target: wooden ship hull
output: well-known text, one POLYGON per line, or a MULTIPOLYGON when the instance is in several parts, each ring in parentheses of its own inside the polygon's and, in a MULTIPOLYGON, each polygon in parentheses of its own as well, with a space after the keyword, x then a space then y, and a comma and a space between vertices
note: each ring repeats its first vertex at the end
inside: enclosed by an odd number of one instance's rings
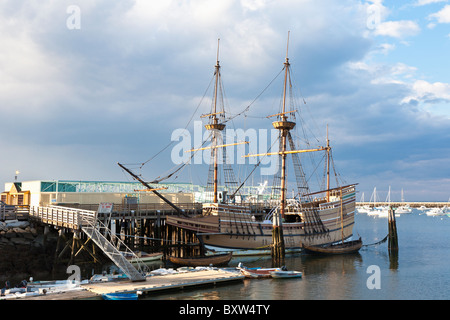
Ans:
MULTIPOLYGON (((204 245, 231 250, 261 250, 265 249, 269 251, 272 243, 272 237, 273 225, 271 221, 255 221, 248 208, 230 204, 204 204, 204 212, 208 214, 197 218, 191 218, 180 216, 170 216, 166 218, 168 224, 196 232, 197 236, 204 245)), ((285 212, 285 221, 282 225, 286 249, 301 249, 305 246, 328 245, 352 237, 355 214, 355 186, 342 187, 342 198, 335 196, 333 201, 326 202, 326 198, 320 198, 303 205, 302 210, 290 208, 285 212), (318 214, 319 218, 316 223, 307 223, 305 217, 308 211, 318 214), (322 232, 316 230, 327 230, 322 232)))

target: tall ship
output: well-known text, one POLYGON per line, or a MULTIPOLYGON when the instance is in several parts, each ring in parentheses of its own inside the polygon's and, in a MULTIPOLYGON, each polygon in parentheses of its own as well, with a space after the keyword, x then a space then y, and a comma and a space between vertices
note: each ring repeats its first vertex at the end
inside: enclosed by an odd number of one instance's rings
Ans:
POLYGON ((288 56, 289 38, 283 68, 284 78, 279 112, 266 117, 273 119, 272 125, 278 132, 279 147, 277 151, 258 154, 250 154, 245 157, 278 157, 278 170, 274 177, 275 200, 272 209, 263 217, 259 218, 252 214, 250 205, 237 201, 240 185, 236 182, 231 169, 227 165, 225 148, 232 144, 223 144, 222 133, 226 126, 225 111, 219 102, 221 77, 218 51, 214 74, 215 78, 214 95, 210 113, 201 117, 208 117, 208 123, 204 126, 210 132, 211 145, 205 149, 211 149, 211 160, 208 183, 211 196, 208 202, 203 204, 202 215, 188 217, 182 214, 167 217, 166 224, 178 227, 194 232, 200 241, 209 249, 219 251, 243 250, 256 253, 270 252, 275 217, 280 217, 284 244, 286 251, 307 248, 330 248, 334 245, 348 243, 352 237, 355 220, 355 202, 356 184, 330 186, 330 176, 333 165, 331 148, 327 130, 326 145, 314 148, 298 149, 291 133, 297 125, 295 105, 287 101, 291 95, 291 69, 288 56), (320 190, 311 190, 302 163, 301 154, 324 152, 326 186, 320 190), (295 176, 296 188, 294 197, 288 199, 287 184, 289 179, 287 170, 288 160, 292 160, 293 172, 295 176), (220 192, 218 178, 220 165, 224 167, 225 181, 229 183, 227 198, 220 192), (220 149, 223 162, 219 160, 220 149))

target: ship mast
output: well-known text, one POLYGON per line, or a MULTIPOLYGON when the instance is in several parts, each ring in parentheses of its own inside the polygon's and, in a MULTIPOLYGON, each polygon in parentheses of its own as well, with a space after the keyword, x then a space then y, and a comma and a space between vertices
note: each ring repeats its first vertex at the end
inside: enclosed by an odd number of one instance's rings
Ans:
POLYGON ((281 112, 278 116, 278 120, 273 122, 272 124, 274 128, 280 130, 281 146, 281 184, 280 207, 280 211, 274 213, 273 221, 272 240, 272 255, 273 263, 281 265, 284 261, 285 253, 285 247, 282 223, 285 214, 286 202, 286 142, 289 131, 295 127, 295 122, 288 121, 288 114, 292 112, 286 112, 286 94, 288 82, 289 70, 289 60, 288 56, 289 40, 289 31, 288 36, 286 53, 286 57, 284 65, 285 71, 282 108, 281 112))
POLYGON ((296 123, 288 120, 288 114, 291 112, 286 112, 286 94, 288 83, 289 67, 290 67, 288 55, 289 41, 289 32, 288 37, 286 53, 285 66, 285 74, 284 81, 283 94, 282 111, 279 115, 279 120, 273 122, 272 124, 274 128, 280 130, 281 146, 281 180, 280 211, 281 217, 284 218, 286 203, 286 142, 289 131, 295 127, 296 123))
POLYGON ((327 194, 326 192, 327 198, 327 202, 329 202, 330 198, 330 157, 331 156, 330 153, 331 150, 330 143, 328 136, 328 125, 327 123, 327 128, 326 139, 327 145, 325 149, 326 149, 327 154, 326 175, 327 173, 327 187, 326 185, 327 194))
MULTIPOLYGON (((219 47, 220 39, 218 39, 217 56, 215 68, 215 79, 214 98, 213 109, 210 115, 210 122, 204 127, 208 130, 213 130, 212 135, 213 147, 217 144, 217 140, 220 133, 218 133, 225 128, 225 124, 219 123, 217 116, 218 113, 217 110, 218 86, 220 74, 219 53, 219 47)), ((212 150, 214 165, 214 181, 213 202, 218 204, 218 163, 217 159, 218 153, 218 148, 216 147, 212 150)))

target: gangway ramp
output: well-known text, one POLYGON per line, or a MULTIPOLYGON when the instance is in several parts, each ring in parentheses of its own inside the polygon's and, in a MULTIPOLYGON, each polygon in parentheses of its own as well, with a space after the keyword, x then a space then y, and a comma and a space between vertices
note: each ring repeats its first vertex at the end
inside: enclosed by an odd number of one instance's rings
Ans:
POLYGON ((121 239, 113 236, 109 228, 102 223, 97 218, 97 211, 77 209, 57 206, 43 207, 30 207, 30 217, 37 219, 46 224, 69 228, 78 231, 80 230, 86 234, 112 261, 119 268, 128 276, 131 281, 145 281, 145 273, 149 271, 145 264, 132 250, 125 245, 121 239), (115 246, 108 238, 118 242, 115 246), (120 247, 125 248, 125 251, 118 251, 120 247), (134 262, 137 268, 133 265, 130 261, 134 262))

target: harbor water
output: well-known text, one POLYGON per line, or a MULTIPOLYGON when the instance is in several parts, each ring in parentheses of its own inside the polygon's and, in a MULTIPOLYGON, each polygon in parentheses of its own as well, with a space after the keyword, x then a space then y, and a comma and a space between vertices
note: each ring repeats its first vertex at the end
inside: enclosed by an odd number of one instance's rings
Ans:
MULTIPOLYGON (((300 279, 246 279, 242 282, 237 282, 220 286, 199 288, 145 296, 144 299, 185 300, 295 300, 299 299, 320 300, 336 299, 341 300, 407 300, 411 299, 426 300, 446 300, 450 298, 450 216, 428 216, 417 209, 410 214, 402 214, 396 218, 399 242, 398 256, 389 256, 387 242, 371 246, 386 237, 388 230, 388 223, 386 218, 373 217, 363 213, 357 214, 354 232, 355 237, 361 236, 365 245, 358 254, 330 256, 320 256, 296 254, 286 256, 285 263, 288 269, 302 271, 304 276, 300 279)), ((234 257, 230 263, 230 267, 237 266, 240 261, 247 267, 271 266, 271 257, 234 257)))

